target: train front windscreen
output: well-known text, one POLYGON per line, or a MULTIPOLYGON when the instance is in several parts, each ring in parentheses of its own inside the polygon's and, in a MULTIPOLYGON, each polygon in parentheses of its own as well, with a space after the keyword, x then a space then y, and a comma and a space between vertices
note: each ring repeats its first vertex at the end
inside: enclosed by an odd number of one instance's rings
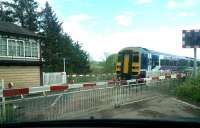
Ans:
POLYGON ((123 79, 131 79, 138 78, 140 73, 140 57, 139 52, 132 52, 124 51, 123 53, 119 53, 118 56, 118 58, 116 66, 116 71, 118 78, 123 79))

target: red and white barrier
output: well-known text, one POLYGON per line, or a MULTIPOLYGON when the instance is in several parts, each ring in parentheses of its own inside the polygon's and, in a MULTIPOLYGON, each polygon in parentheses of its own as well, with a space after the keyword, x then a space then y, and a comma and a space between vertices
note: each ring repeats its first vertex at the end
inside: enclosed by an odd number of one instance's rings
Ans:
POLYGON ((27 94, 29 94, 29 88, 21 88, 17 89, 7 89, 3 90, 3 96, 6 97, 15 96, 19 96, 27 94))
POLYGON ((44 86, 39 87, 23 88, 16 88, 6 89, 0 90, 0 96, 5 97, 19 96, 31 94, 35 93, 46 92, 54 92, 63 91, 67 91, 71 89, 84 89, 95 88, 97 86, 106 85, 110 86, 111 85, 126 85, 134 83, 144 83, 150 81, 162 80, 169 79, 178 79, 186 76, 187 75, 182 73, 178 73, 176 74, 161 76, 146 78, 137 79, 127 80, 116 81, 112 80, 107 82, 101 82, 101 84, 96 82, 87 83, 79 84, 66 84, 62 85, 44 86))
POLYGON ((24 88, 15 88, 7 89, 3 89, 1 93, 0 91, 0 95, 4 97, 9 97, 18 96, 31 94, 43 92, 53 92, 64 91, 68 91, 70 89, 78 88, 83 89, 87 89, 96 87, 96 83, 85 83, 81 84, 77 84, 61 85, 45 86, 38 87, 24 88))
POLYGON ((170 74, 172 75, 167 74, 169 75, 157 76, 146 78, 134 79, 128 80, 114 81, 112 80, 107 82, 108 85, 119 85, 117 84, 121 83, 121 85, 125 85, 123 83, 131 84, 134 83, 144 83, 148 81, 153 81, 151 80, 155 81, 159 80, 172 79, 177 79, 182 78, 186 76, 186 74, 182 73, 179 73, 175 74, 170 74))
POLYGON ((88 89, 88 88, 92 88, 96 87, 96 83, 84 83, 83 86, 83 88, 88 89))
POLYGON ((50 86, 50 91, 63 91, 68 90, 69 86, 67 85, 56 85, 54 86, 50 86))

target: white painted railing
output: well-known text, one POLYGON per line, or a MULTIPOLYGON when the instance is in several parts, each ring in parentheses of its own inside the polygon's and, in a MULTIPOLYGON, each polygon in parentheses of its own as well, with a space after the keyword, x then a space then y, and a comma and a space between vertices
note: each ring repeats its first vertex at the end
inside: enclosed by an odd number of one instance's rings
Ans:
POLYGON ((4 80, 2 79, 0 79, 0 97, 3 97, 3 93, 4 85, 4 80))

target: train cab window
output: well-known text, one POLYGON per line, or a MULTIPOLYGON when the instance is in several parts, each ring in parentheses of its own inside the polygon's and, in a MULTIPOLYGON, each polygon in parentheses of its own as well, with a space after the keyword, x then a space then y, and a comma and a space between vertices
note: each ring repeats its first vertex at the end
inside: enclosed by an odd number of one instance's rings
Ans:
POLYGON ((123 55, 122 54, 118 54, 118 60, 117 58, 118 62, 121 62, 123 58, 123 55))
POLYGON ((138 52, 134 52, 132 58, 133 62, 139 62, 139 53, 138 52))

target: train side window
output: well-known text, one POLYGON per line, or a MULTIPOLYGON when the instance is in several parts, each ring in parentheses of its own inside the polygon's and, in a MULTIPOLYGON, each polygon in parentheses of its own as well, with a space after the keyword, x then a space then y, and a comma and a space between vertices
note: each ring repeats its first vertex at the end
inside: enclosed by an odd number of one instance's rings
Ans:
POLYGON ((159 65, 159 60, 156 60, 155 63, 155 65, 159 65))
POLYGON ((192 59, 190 62, 190 67, 191 67, 195 66, 193 65, 194 63, 192 59))
POLYGON ((134 52, 132 58, 133 62, 139 62, 139 53, 138 52, 134 52))
POLYGON ((162 59, 159 61, 161 62, 161 66, 165 65, 164 64, 164 60, 162 59))

